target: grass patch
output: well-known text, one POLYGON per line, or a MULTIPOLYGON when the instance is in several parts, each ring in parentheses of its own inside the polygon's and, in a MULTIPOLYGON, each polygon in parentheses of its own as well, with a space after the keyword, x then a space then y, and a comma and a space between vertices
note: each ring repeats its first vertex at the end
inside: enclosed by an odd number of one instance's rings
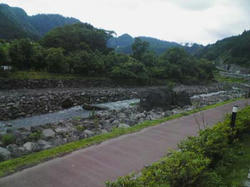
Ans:
POLYGON ((239 98, 237 99, 230 100, 201 108, 177 114, 165 118, 149 121, 145 121, 130 128, 125 129, 123 128, 115 128, 112 132, 104 134, 99 135, 85 139, 69 143, 53 148, 39 152, 30 154, 19 158, 13 159, 8 160, 0 163, 0 177, 1 177, 14 172, 20 169, 37 164, 43 161, 63 155, 79 149, 85 148, 91 145, 97 144, 102 142, 119 136, 136 132, 148 127, 157 125, 164 122, 175 119, 195 113, 201 111, 210 109, 239 100, 239 98))
POLYGON ((242 78, 225 77, 221 75, 218 73, 214 73, 215 79, 216 80, 219 82, 223 82, 236 83, 247 83, 248 81, 246 79, 242 78))
POLYGON ((50 80, 80 80, 78 79, 85 80, 105 80, 108 78, 98 77, 85 77, 80 75, 68 74, 61 74, 44 72, 30 71, 16 71, 14 72, 10 72, 6 78, 10 79, 25 80, 34 79, 39 80, 43 79, 50 80))

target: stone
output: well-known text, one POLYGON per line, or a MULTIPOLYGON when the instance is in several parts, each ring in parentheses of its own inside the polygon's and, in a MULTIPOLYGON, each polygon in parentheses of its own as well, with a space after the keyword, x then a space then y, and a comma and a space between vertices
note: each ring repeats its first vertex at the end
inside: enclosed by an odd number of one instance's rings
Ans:
POLYGON ((108 133, 109 132, 105 129, 101 129, 101 133, 104 134, 108 133))
POLYGON ((183 107, 187 105, 191 105, 192 104, 191 101, 190 96, 184 91, 180 92, 177 92, 176 91, 175 96, 173 100, 173 104, 178 106, 183 107))
POLYGON ((172 89, 168 88, 152 88, 140 93, 140 107, 143 109, 148 111, 154 109, 154 108, 171 109, 176 105, 182 107, 186 105, 191 105, 191 100, 188 94, 184 91, 178 92, 174 92, 172 89))
POLYGON ((59 134, 62 134, 67 132, 70 130, 68 128, 60 127, 59 127, 55 129, 55 132, 59 134))
POLYGON ((112 126, 117 126, 121 123, 117 120, 114 120, 112 123, 112 126))
POLYGON ((121 125, 120 123, 118 127, 121 128, 130 128, 130 126, 126 124, 122 123, 121 125))
POLYGON ((55 132, 51 129, 45 129, 42 131, 42 135, 46 138, 51 138, 55 137, 55 132))
POLYGON ((150 89, 141 93, 140 94, 140 107, 143 109, 148 111, 154 108, 156 108, 158 107, 167 109, 170 108, 173 103, 174 92, 170 89, 166 88, 159 88, 155 89, 150 89))
POLYGON ((47 149, 52 147, 50 143, 44 140, 39 140, 37 143, 40 148, 43 149, 47 149))
POLYGON ((96 134, 92 131, 88 130, 84 130, 84 132, 88 137, 93 136, 96 134))
POLYGON ((11 154, 9 150, 8 152, 8 149, 1 147, 0 148, 0 161, 6 160, 10 158, 11 154))
POLYGON ((62 108, 66 109, 69 108, 73 107, 74 104, 72 100, 73 99, 67 98, 64 100, 63 100, 61 104, 62 108))
POLYGON ((23 146, 26 150, 31 152, 39 150, 38 144, 37 144, 33 142, 26 142, 23 146))
POLYGON ((14 157, 19 157, 23 155, 23 154, 27 152, 26 151, 23 147, 19 147, 15 144, 11 144, 7 146, 7 149, 11 152, 11 156, 14 157))

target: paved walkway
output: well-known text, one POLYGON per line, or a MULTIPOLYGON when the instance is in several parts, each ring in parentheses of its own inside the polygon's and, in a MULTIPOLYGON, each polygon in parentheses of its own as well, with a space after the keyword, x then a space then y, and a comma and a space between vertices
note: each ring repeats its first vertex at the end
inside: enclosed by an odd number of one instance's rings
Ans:
POLYGON ((133 171, 140 171, 144 166, 156 161, 165 155, 169 149, 176 148, 177 143, 188 136, 196 135, 198 131, 197 119, 201 125, 204 118, 206 123, 206 124, 210 126, 224 119, 225 114, 231 112, 232 105, 236 104, 243 108, 246 104, 250 105, 250 100, 243 100, 222 106, 199 113, 173 120, 167 122, 154 127, 147 128, 137 133, 122 136, 118 138, 107 141, 101 144, 77 151, 63 157, 51 160, 31 168, 26 169, 4 178, 0 178, 0 186, 3 187, 98 187, 105 186, 105 181, 115 179, 119 176, 123 176, 133 171))

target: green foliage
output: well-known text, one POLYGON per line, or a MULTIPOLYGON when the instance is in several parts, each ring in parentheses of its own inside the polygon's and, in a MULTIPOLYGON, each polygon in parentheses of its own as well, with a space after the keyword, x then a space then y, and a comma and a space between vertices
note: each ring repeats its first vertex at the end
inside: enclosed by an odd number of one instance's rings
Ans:
POLYGON ((31 141, 36 141, 42 138, 42 134, 41 131, 36 131, 38 132, 34 132, 29 135, 29 139, 33 140, 31 141))
POLYGON ((91 50, 93 51, 98 50, 102 52, 106 52, 107 50, 106 43, 110 36, 109 32, 108 32, 104 30, 94 28, 92 25, 88 24, 81 23, 77 23, 72 25, 67 25, 63 27, 59 27, 53 30, 46 34, 42 41, 42 43, 45 47, 54 48, 59 48, 60 47, 64 49, 68 52, 79 50, 87 50, 87 51, 91 50))
POLYGON ((76 127, 77 131, 84 132, 82 131, 86 130, 86 127, 81 125, 77 125, 76 127))
POLYGON ((15 136, 13 134, 9 133, 4 135, 1 137, 1 140, 5 146, 6 146, 15 142, 15 136))
POLYGON ((31 58, 33 54, 33 49, 31 41, 28 39, 21 39, 19 40, 14 40, 10 45, 9 51, 9 55, 11 60, 11 65, 21 70, 26 69, 30 69, 32 65, 32 61, 31 58))
POLYGON ((67 63, 65 59, 65 57, 63 53, 63 49, 61 48, 50 48, 47 52, 48 54, 46 58, 46 62, 48 63, 48 72, 55 73, 67 73, 69 69, 69 65, 67 63))
POLYGON ((125 79, 144 80, 147 80, 148 78, 147 71, 144 65, 140 62, 132 58, 128 58, 130 59, 126 62, 113 67, 112 70, 111 75, 110 75, 112 78, 125 79))
POLYGON ((237 36, 230 37, 216 42, 215 44, 206 46, 204 49, 200 50, 197 54, 197 56, 206 58, 210 60, 221 60, 225 62, 223 63, 230 64, 237 64, 242 66, 249 67, 250 65, 250 52, 249 54, 250 46, 250 31, 244 31, 241 35, 237 36))
POLYGON ((141 40, 140 38, 135 38, 135 40, 132 46, 132 56, 136 59, 138 60, 142 60, 142 55, 146 53, 147 52, 149 47, 149 43, 141 40))
POLYGON ((153 73, 154 76, 159 77, 163 77, 183 83, 197 83, 201 81, 205 82, 213 79, 213 72, 215 68, 215 66, 211 63, 210 62, 203 59, 199 60, 187 54, 184 49, 178 48, 172 48, 167 51, 160 57, 159 62, 159 68, 155 67, 152 69, 153 73))

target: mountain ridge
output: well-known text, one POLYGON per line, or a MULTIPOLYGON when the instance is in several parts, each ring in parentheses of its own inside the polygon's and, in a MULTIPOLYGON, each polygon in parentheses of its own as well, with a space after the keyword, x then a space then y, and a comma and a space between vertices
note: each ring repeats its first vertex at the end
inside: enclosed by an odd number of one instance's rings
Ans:
POLYGON ((12 7, 6 4, 1 3, 0 6, 0 38, 3 39, 15 39, 29 37, 27 38, 37 39, 41 38, 45 34, 52 29, 57 27, 75 23, 80 22, 78 19, 69 17, 65 17, 61 15, 57 14, 38 14, 33 16, 29 16, 22 8, 16 7, 12 7))

